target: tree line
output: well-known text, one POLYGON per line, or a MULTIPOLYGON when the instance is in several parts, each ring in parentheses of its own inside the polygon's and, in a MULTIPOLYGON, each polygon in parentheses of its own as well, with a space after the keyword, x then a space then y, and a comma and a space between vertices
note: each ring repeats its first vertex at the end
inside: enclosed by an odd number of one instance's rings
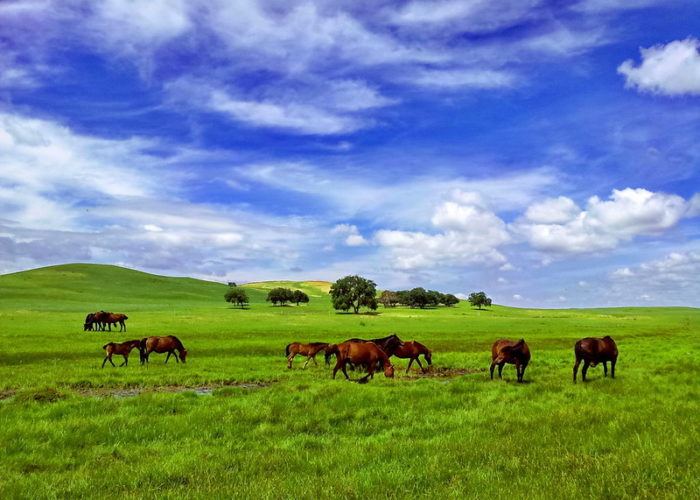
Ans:
MULTIPOLYGON (((386 308, 392 308, 399 305, 414 308, 424 309, 441 305, 451 307, 459 303, 460 299, 452 294, 417 287, 410 290, 403 290, 395 291, 385 290, 377 297, 376 285, 373 281, 357 275, 343 277, 332 284, 329 292, 333 306, 336 310, 347 311, 351 310, 357 314, 362 307, 375 311, 380 303, 386 308)), ((282 306, 289 302, 297 305, 309 303, 309 296, 301 290, 293 290, 289 288, 278 287, 269 291, 266 300, 276 306, 282 306)), ((232 285, 225 295, 225 300, 242 308, 246 307, 250 301, 244 288, 232 285)), ((492 306, 492 301, 484 291, 470 293, 467 300, 472 306, 480 309, 492 306)))

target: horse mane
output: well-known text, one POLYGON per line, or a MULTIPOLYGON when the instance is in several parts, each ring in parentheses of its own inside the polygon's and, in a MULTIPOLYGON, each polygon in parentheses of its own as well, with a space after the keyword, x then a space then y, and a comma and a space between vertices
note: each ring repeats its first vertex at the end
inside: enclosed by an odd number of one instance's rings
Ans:
POLYGON ((328 346, 329 344, 330 343, 322 342, 313 342, 308 344, 308 345, 313 346, 318 346, 323 345, 328 346))
POLYGON ((168 336, 173 339, 176 343, 176 349, 178 349, 185 350, 184 346, 180 340, 176 336, 172 335, 168 336))

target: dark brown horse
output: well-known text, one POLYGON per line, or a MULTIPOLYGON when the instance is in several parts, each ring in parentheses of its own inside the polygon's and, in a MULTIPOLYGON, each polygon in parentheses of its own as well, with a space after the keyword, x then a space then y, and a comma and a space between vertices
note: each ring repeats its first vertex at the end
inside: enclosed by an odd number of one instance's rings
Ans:
POLYGON ((124 361, 119 367, 128 365, 128 358, 131 351, 135 348, 140 349, 140 340, 133 340, 122 343, 116 343, 112 342, 104 345, 103 348, 106 352, 106 356, 102 364, 103 369, 107 360, 114 366, 115 366, 112 360, 112 354, 123 355, 124 361))
POLYGON ((492 347, 492 361, 490 367, 490 371, 491 379, 493 380, 494 369, 497 364, 499 378, 502 378, 502 372, 503 366, 507 363, 514 364, 516 368, 517 378, 517 382, 523 382, 523 378, 525 370, 531 358, 530 350, 523 338, 518 341, 502 340, 496 341, 492 347))
POLYGON ((366 365, 368 368, 368 374, 357 382, 364 383, 374 376, 378 362, 383 366, 385 376, 390 378, 394 376, 394 368, 391 364, 387 355, 380 347, 371 342, 358 343, 356 342, 343 342, 345 343, 331 345, 327 346, 326 352, 330 351, 337 356, 337 361, 333 371, 333 380, 338 370, 341 369, 347 380, 350 380, 346 370, 346 365, 349 363, 366 365))
POLYGON ((419 355, 423 355, 428 365, 432 365, 432 352, 424 345, 416 341, 408 341, 397 347, 393 354, 398 358, 405 359, 410 359, 406 372, 409 373, 410 367, 414 360, 416 361, 423 372, 428 370, 424 369, 419 359, 419 355))
POLYGON ((96 313, 89 313, 86 317, 84 324, 84 331, 92 331, 94 327, 95 330, 99 329, 99 325, 96 321, 94 317, 96 313))
MULTIPOLYGON (((388 357, 391 357, 395 352, 397 348, 403 344, 403 342, 395 333, 386 337, 376 339, 368 340, 353 338, 347 340, 344 342, 357 343, 365 343, 370 342, 375 344, 381 348, 388 357)), ((330 358, 332 354, 326 350, 325 359, 327 365, 330 365, 330 358)), ((349 363, 349 364, 353 370, 355 363, 349 363)), ((381 368, 381 364, 377 364, 377 369, 381 368)), ((365 369, 368 367, 362 365, 365 369)))
POLYGON ((171 335, 163 337, 153 336, 141 339, 140 343, 141 359, 141 364, 149 362, 149 356, 151 352, 162 353, 168 352, 168 355, 165 360, 165 364, 169 359, 172 354, 179 364, 178 356, 174 352, 178 351, 180 360, 184 363, 186 362, 186 357, 188 352, 184 347, 181 341, 176 337, 171 335))
POLYGON ((615 378, 615 368, 618 355, 617 345, 609 335, 603 338, 585 338, 580 340, 576 343, 574 348, 576 360, 573 370, 573 381, 576 382, 576 378, 579 365, 583 360, 582 375, 582 379, 585 383, 588 367, 594 367, 599 363, 603 362, 604 372, 604 376, 607 376, 607 362, 611 362, 611 377, 615 378))
POLYGON ((120 313, 114 313, 108 312, 100 311, 94 314, 94 320, 98 322, 102 325, 101 329, 104 330, 106 325, 109 327, 109 331, 111 331, 111 325, 114 324, 119 323, 120 327, 120 331, 126 331, 125 321, 129 318, 125 315, 120 313))
POLYGON ((320 351, 325 349, 330 344, 321 342, 317 342, 305 344, 297 342, 286 345, 286 355, 288 363, 288 368, 292 369, 292 362, 295 356, 299 354, 306 356, 306 360, 301 369, 305 369, 310 360, 312 360, 316 366, 317 364, 315 357, 320 351))

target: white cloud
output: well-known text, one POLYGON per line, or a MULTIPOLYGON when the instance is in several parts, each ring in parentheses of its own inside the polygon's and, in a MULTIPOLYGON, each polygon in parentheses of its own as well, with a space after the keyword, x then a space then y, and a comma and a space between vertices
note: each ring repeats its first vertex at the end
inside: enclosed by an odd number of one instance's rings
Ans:
POLYGON ((447 70, 443 69, 423 69, 412 72, 406 76, 406 81, 418 86, 439 88, 446 89, 453 89, 474 88, 485 89, 504 88, 513 86, 516 81, 516 77, 514 73, 502 70, 488 69, 451 69, 447 70))
POLYGON ((613 190, 610 199, 606 201, 593 197, 588 200, 586 210, 576 213, 577 208, 573 202, 562 197, 534 204, 526 212, 525 217, 519 219, 511 225, 511 229, 522 236, 537 250, 555 253, 589 253, 616 248, 621 242, 628 241, 639 235, 657 235, 673 227, 684 217, 688 216, 692 204, 677 195, 650 192, 649 190, 628 188, 623 190, 613 190), (548 220, 557 222, 543 223, 548 220))
POLYGON ((523 298, 522 295, 518 294, 515 294, 512 296, 514 300, 520 301, 524 299, 523 298))
POLYGON ((700 94, 700 40, 690 37, 683 40, 678 40, 668 43, 640 49, 642 60, 640 66, 635 66, 632 60, 625 61, 618 68, 618 72, 626 76, 626 86, 653 93, 671 95, 700 94))
POLYGON ((410 270, 440 266, 466 266, 474 264, 502 265, 506 263, 506 258, 496 249, 510 240, 504 223, 488 208, 479 194, 455 190, 452 194, 453 200, 442 203, 435 209, 432 221, 433 226, 443 232, 436 234, 391 230, 381 230, 374 233, 377 243, 388 250, 397 269, 410 270))
POLYGON ((358 229, 356 225, 342 224, 337 224, 331 231, 332 234, 337 234, 345 237, 344 243, 348 246, 362 246, 367 245, 371 243, 360 234, 358 229))
POLYGON ((563 196, 556 198, 551 198, 534 204, 527 208, 525 214, 525 218, 534 223, 555 224, 567 223, 573 220, 581 213, 581 209, 570 199, 563 196))

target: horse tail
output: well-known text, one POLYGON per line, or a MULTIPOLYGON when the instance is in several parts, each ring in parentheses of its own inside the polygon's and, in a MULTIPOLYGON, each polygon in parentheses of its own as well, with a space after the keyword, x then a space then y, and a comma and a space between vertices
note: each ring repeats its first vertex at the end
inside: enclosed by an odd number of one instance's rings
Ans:
POLYGON ((290 354, 290 346, 292 345, 291 343, 287 345, 285 349, 285 354, 287 358, 290 354))
POLYGON ((139 346, 139 350, 141 351, 145 351, 146 348, 147 338, 144 338, 140 340, 139 346))

